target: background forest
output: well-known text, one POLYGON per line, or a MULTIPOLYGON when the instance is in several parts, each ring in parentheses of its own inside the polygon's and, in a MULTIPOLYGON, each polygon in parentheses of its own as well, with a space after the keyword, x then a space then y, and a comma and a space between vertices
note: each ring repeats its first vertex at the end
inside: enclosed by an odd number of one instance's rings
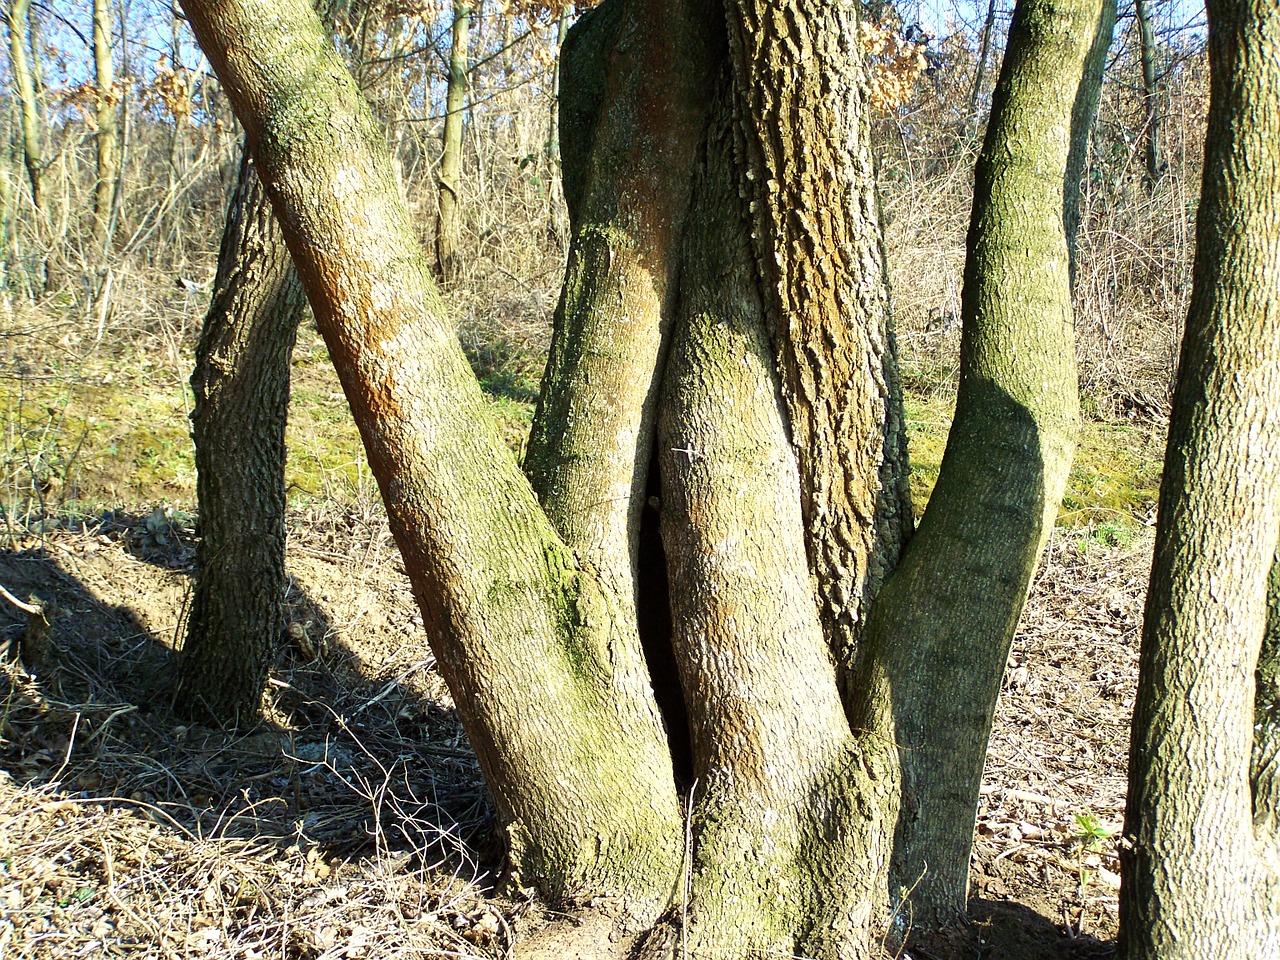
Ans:
MULTIPOLYGON (((477 770, 428 651, 349 412, 319 336, 304 322, 294 356, 288 443, 290 643, 273 674, 266 726, 228 732, 179 723, 167 711, 198 522, 188 383, 241 147, 236 121, 179 14, 143 0, 14 3, 8 5, 0 169, 0 512, 0 586, 42 614, 3 604, 10 645, 0 753, 0 954, 271 957, 501 955, 517 926, 537 921, 532 903, 495 896, 498 845, 477 770)), ((1121 815, 1140 612, 1169 397, 1187 303, 1207 90, 1201 10, 1140 0, 1121 9, 1084 183, 1076 312, 1084 429, 1056 532, 1010 661, 980 809, 973 885, 1004 956, 1106 955, 1116 924, 1115 834, 1121 815)), ((384 129, 424 246, 435 251, 450 316, 514 448, 525 443, 568 243, 556 148, 557 49, 574 12, 537 3, 430 5, 355 2, 340 14, 339 42, 384 129)), ((870 4, 863 41, 874 70, 877 150, 911 445, 912 493, 919 515, 937 475, 955 396, 960 288, 974 166, 1012 4, 870 4)))

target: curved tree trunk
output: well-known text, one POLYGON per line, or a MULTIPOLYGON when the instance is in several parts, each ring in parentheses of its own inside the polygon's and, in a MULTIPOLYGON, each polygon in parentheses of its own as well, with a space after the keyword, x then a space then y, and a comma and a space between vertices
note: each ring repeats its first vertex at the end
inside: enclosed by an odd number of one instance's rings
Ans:
POLYGON ((285 432, 289 393, 289 366, 296 333, 306 300, 256 171, 246 151, 242 161, 223 237, 213 295, 196 352, 196 364, 191 380, 194 397, 192 424, 196 455, 200 525, 196 583, 180 667, 178 704, 188 715, 228 722, 255 717, 283 626, 285 516, 285 432))
POLYGON ((858 957, 877 955, 885 898, 885 875, 896 805, 896 758, 882 747, 887 731, 853 733, 845 716, 835 664, 809 574, 798 462, 791 444, 750 238, 748 212, 739 195, 728 79, 725 75, 696 185, 681 283, 681 308, 664 383, 659 455, 662 471, 662 530, 669 564, 676 656, 688 709, 697 789, 689 903, 678 939, 679 955, 858 957))
POLYGON ((1256 687, 1274 661, 1274 645, 1262 657, 1268 629, 1268 579, 1280 534, 1280 332, 1280 52, 1280 7, 1270 0, 1209 0, 1211 96, 1193 288, 1173 405, 1143 635, 1139 685, 1133 725, 1121 897, 1121 956, 1134 960, 1280 956, 1280 841, 1275 814, 1274 756, 1255 750, 1255 703, 1274 702, 1275 692, 1256 687))
POLYGON ((874 649, 884 657, 903 768, 903 797, 890 891, 904 900, 902 922, 927 929, 941 927, 965 914, 974 818, 992 720, 1008 651, 1041 551, 1052 528, 1074 451, 1079 418, 1067 236, 1063 200, 1073 131, 1089 129, 1073 123, 1073 112, 1100 22, 1110 31, 1103 0, 1019 0, 977 170, 962 302, 961 372, 956 411, 937 486, 905 557, 874 605, 868 629, 874 649))

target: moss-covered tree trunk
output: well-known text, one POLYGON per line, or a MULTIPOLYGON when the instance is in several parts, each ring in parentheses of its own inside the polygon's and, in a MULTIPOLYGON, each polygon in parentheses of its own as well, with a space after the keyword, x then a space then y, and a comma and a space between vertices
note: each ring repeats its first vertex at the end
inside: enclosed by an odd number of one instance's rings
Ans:
POLYGON ((892 893, 903 900, 903 922, 927 929, 961 917, 966 907, 972 833, 983 765, 1004 664, 1034 571, 1054 521, 1074 451, 1078 414, 1068 237, 1063 202, 1073 130, 1089 130, 1072 119, 1100 27, 1111 33, 1104 0, 1019 0, 977 170, 962 299, 961 372, 956 411, 937 486, 906 555, 874 605, 869 628, 874 645, 883 650, 903 771, 903 797, 891 881, 892 893))
POLYGON ((223 236, 211 303, 204 322, 191 381, 194 397, 192 426, 196 455, 200 538, 197 545, 196 584, 180 666, 178 705, 189 715, 226 722, 255 717, 283 626, 285 519, 285 431, 289 394, 289 367, 296 331, 306 300, 254 165, 246 152, 242 161, 223 236))
POLYGON ((1275 636, 1268 637, 1268 581, 1280 535, 1280 227, 1280 8, 1271 0, 1209 0, 1210 108, 1192 295, 1173 404, 1142 643, 1139 685, 1133 725, 1121 895, 1121 956, 1133 960, 1280 956, 1280 835, 1276 813, 1276 727, 1265 723, 1255 730, 1256 708, 1275 705, 1275 636))

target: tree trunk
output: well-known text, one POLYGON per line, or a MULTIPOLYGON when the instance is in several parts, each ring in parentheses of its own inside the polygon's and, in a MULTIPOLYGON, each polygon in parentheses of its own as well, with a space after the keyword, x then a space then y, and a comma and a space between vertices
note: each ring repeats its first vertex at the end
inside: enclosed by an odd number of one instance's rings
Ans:
POLYGON ((469 21, 473 6, 466 0, 455 0, 453 11, 452 40, 447 79, 446 110, 442 137, 443 145, 438 182, 439 188, 438 219, 436 241, 436 261, 438 276, 447 284, 456 278, 460 266, 459 251, 461 209, 460 192, 460 176, 463 128, 468 77, 469 21))
POLYGON ((494 424, 436 295, 373 118, 313 14, 298 0, 189 1, 186 5, 194 30, 237 110, 362 435, 433 648, 494 795, 517 873, 552 897, 609 895, 623 898, 632 915, 651 918, 666 904, 677 882, 681 843, 680 815, 667 745, 647 677, 632 668, 640 641, 625 614, 630 598, 616 596, 557 536, 494 424))
POLYGON ((1041 551, 1052 528, 1074 451, 1079 419, 1064 199, 1072 134, 1089 129, 1073 123, 1073 113, 1100 26, 1110 29, 1102 0, 1019 0, 977 170, 962 302, 961 371, 957 407, 937 486, 906 555, 873 608, 869 632, 875 645, 883 648, 903 769, 903 799, 890 890, 904 899, 903 922, 927 929, 944 926, 965 913, 974 818, 992 719, 1008 651, 1041 551))
POLYGON ((290 359, 305 297, 255 168, 245 152, 223 235, 213 295, 201 334, 191 383, 195 400, 192 421, 196 458, 200 525, 196 583, 180 667, 179 706, 188 715, 225 722, 255 717, 283 626, 285 507, 284 469, 290 359))
POLYGON ((95 253, 104 265, 109 255, 108 244, 118 173, 119 137, 112 43, 111 4, 108 0, 94 0, 93 13, 93 45, 97 94, 96 119, 96 145, 97 157, 93 231, 95 253))
POLYGON ((1068 247, 1070 287, 1073 293, 1076 287, 1078 236, 1084 212, 1083 188, 1088 166, 1087 162, 1092 141, 1092 133, 1101 98, 1106 60, 1113 41, 1117 12, 1116 0, 1102 0, 1101 12, 1092 45, 1087 54, 1072 110, 1070 134, 1063 193, 1063 223, 1068 247))
POLYGON ((823 603, 823 628, 845 672, 852 666, 868 604, 898 560, 912 526, 904 427, 869 125, 867 76, 858 38, 858 4, 848 1, 814 4, 793 0, 732 0, 726 4, 744 171, 743 191, 751 198, 752 235, 799 468, 810 564, 823 603))
POLYGON ((1135 13, 1137 21, 1143 82, 1142 92, 1144 123, 1145 161, 1144 180, 1148 190, 1154 191, 1167 170, 1162 148, 1162 123, 1159 108, 1159 82, 1156 63, 1157 52, 1148 4, 1150 0, 1135 0, 1135 13))
MULTIPOLYGON (((1274 636, 1262 656, 1268 629, 1268 581, 1280 535, 1280 323, 1280 34, 1280 10, 1272 0, 1209 0, 1211 93, 1202 196, 1197 222, 1197 257, 1166 454, 1133 725, 1121 895, 1121 955, 1134 960, 1280 956, 1280 835, 1277 831, 1274 754, 1255 746, 1255 707, 1275 701, 1275 691, 1257 688, 1274 664, 1274 636)), ((1275 729, 1256 733, 1274 743, 1275 729)))
POLYGON ((878 955, 889 848, 896 805, 896 757, 883 748, 888 730, 852 732, 845 715, 836 668, 809 575, 799 467, 790 439, 744 203, 734 162, 731 86, 725 72, 695 188, 681 279, 681 307, 664 383, 659 455, 662 471, 662 533, 669 565, 676 656, 690 717, 696 796, 690 897, 677 955, 860 957, 878 955))
POLYGON ((33 205, 40 212, 44 207, 43 182, 44 167, 40 142, 39 117, 31 67, 27 58, 30 0, 12 0, 7 15, 10 46, 10 68, 12 72, 16 97, 19 102, 24 161, 31 187, 33 205))
MULTIPOLYGON (((213 295, 204 320, 191 381, 195 403, 192 418, 201 537, 197 545, 197 576, 179 676, 178 707, 188 715, 231 724, 257 715, 269 668, 279 648, 285 589, 285 446, 291 354, 306 300, 270 205, 246 146, 224 229, 213 295)), ((321 0, 316 7, 325 22, 332 22, 337 0, 321 0)))

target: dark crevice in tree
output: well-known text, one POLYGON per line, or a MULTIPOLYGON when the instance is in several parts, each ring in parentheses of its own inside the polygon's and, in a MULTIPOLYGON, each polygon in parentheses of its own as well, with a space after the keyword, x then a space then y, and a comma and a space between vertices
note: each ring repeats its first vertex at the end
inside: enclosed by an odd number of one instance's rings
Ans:
POLYGON ((638 539, 637 582, 637 623, 651 684, 666 730, 677 787, 684 792, 693 781, 693 771, 688 712, 683 697, 672 644, 673 635, 668 567, 660 527, 662 489, 657 453, 655 449, 646 486, 646 502, 642 511, 638 539))

